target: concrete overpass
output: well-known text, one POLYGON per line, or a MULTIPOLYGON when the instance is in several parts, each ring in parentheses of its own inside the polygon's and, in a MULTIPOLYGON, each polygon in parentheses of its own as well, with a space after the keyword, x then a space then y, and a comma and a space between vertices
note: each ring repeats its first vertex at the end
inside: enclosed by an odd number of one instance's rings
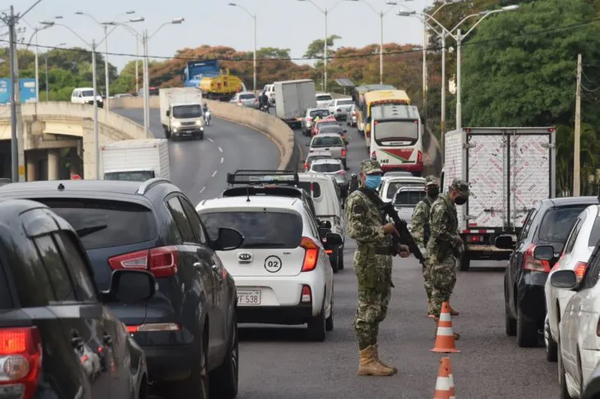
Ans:
MULTIPOLYGON (((93 109, 92 105, 73 104, 69 102, 40 102, 21 105, 21 116, 26 164, 27 181, 66 178, 72 173, 80 174, 86 179, 94 179, 96 162, 93 120, 93 109)), ((143 127, 115 113, 99 109, 98 114, 100 145, 113 141, 146 138, 143 127)), ((3 104, 0 108, 0 177, 10 177, 10 149, 11 131, 9 106, 3 104)))

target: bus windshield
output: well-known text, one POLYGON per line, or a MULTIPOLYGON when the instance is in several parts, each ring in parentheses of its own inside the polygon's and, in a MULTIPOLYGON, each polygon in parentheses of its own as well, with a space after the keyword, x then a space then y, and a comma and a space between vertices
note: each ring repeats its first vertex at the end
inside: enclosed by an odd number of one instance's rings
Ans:
POLYGON ((419 134, 419 124, 412 120, 410 121, 393 121, 377 121, 374 125, 374 138, 378 145, 395 146, 412 145, 418 140, 419 134))

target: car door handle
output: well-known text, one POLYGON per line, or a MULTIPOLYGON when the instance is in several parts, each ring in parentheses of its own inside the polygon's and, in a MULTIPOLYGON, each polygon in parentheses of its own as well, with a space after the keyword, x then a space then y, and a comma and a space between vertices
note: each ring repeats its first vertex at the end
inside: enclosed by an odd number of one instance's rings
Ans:
POLYGON ((107 334, 103 336, 103 340, 104 344, 109 346, 112 345, 113 341, 113 339, 111 335, 107 334))
POLYGON ((193 265, 194 268, 198 271, 202 271, 203 266, 201 262, 195 262, 193 265))

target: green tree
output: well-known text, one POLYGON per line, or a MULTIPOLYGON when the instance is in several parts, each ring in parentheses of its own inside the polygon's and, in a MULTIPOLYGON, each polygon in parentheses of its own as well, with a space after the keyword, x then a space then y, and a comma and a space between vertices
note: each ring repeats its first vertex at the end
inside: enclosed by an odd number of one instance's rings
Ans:
MULTIPOLYGON (((324 54, 324 39, 317 39, 310 43, 304 55, 305 58, 313 59, 318 58, 323 58, 324 54)), ((327 39, 328 58, 334 55, 335 52, 332 49, 334 45, 335 41, 341 39, 341 37, 337 35, 330 35, 327 39)))

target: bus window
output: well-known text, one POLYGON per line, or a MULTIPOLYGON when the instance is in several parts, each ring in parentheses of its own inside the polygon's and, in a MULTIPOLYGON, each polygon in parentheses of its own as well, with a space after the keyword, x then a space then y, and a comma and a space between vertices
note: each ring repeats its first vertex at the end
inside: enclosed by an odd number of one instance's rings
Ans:
POLYGON ((408 121, 388 120, 390 121, 383 120, 375 121, 374 128, 374 138, 378 145, 383 145, 384 142, 386 146, 393 146, 412 145, 419 139, 419 126, 418 121, 408 121), (403 142, 401 143, 388 143, 390 142, 403 142))

